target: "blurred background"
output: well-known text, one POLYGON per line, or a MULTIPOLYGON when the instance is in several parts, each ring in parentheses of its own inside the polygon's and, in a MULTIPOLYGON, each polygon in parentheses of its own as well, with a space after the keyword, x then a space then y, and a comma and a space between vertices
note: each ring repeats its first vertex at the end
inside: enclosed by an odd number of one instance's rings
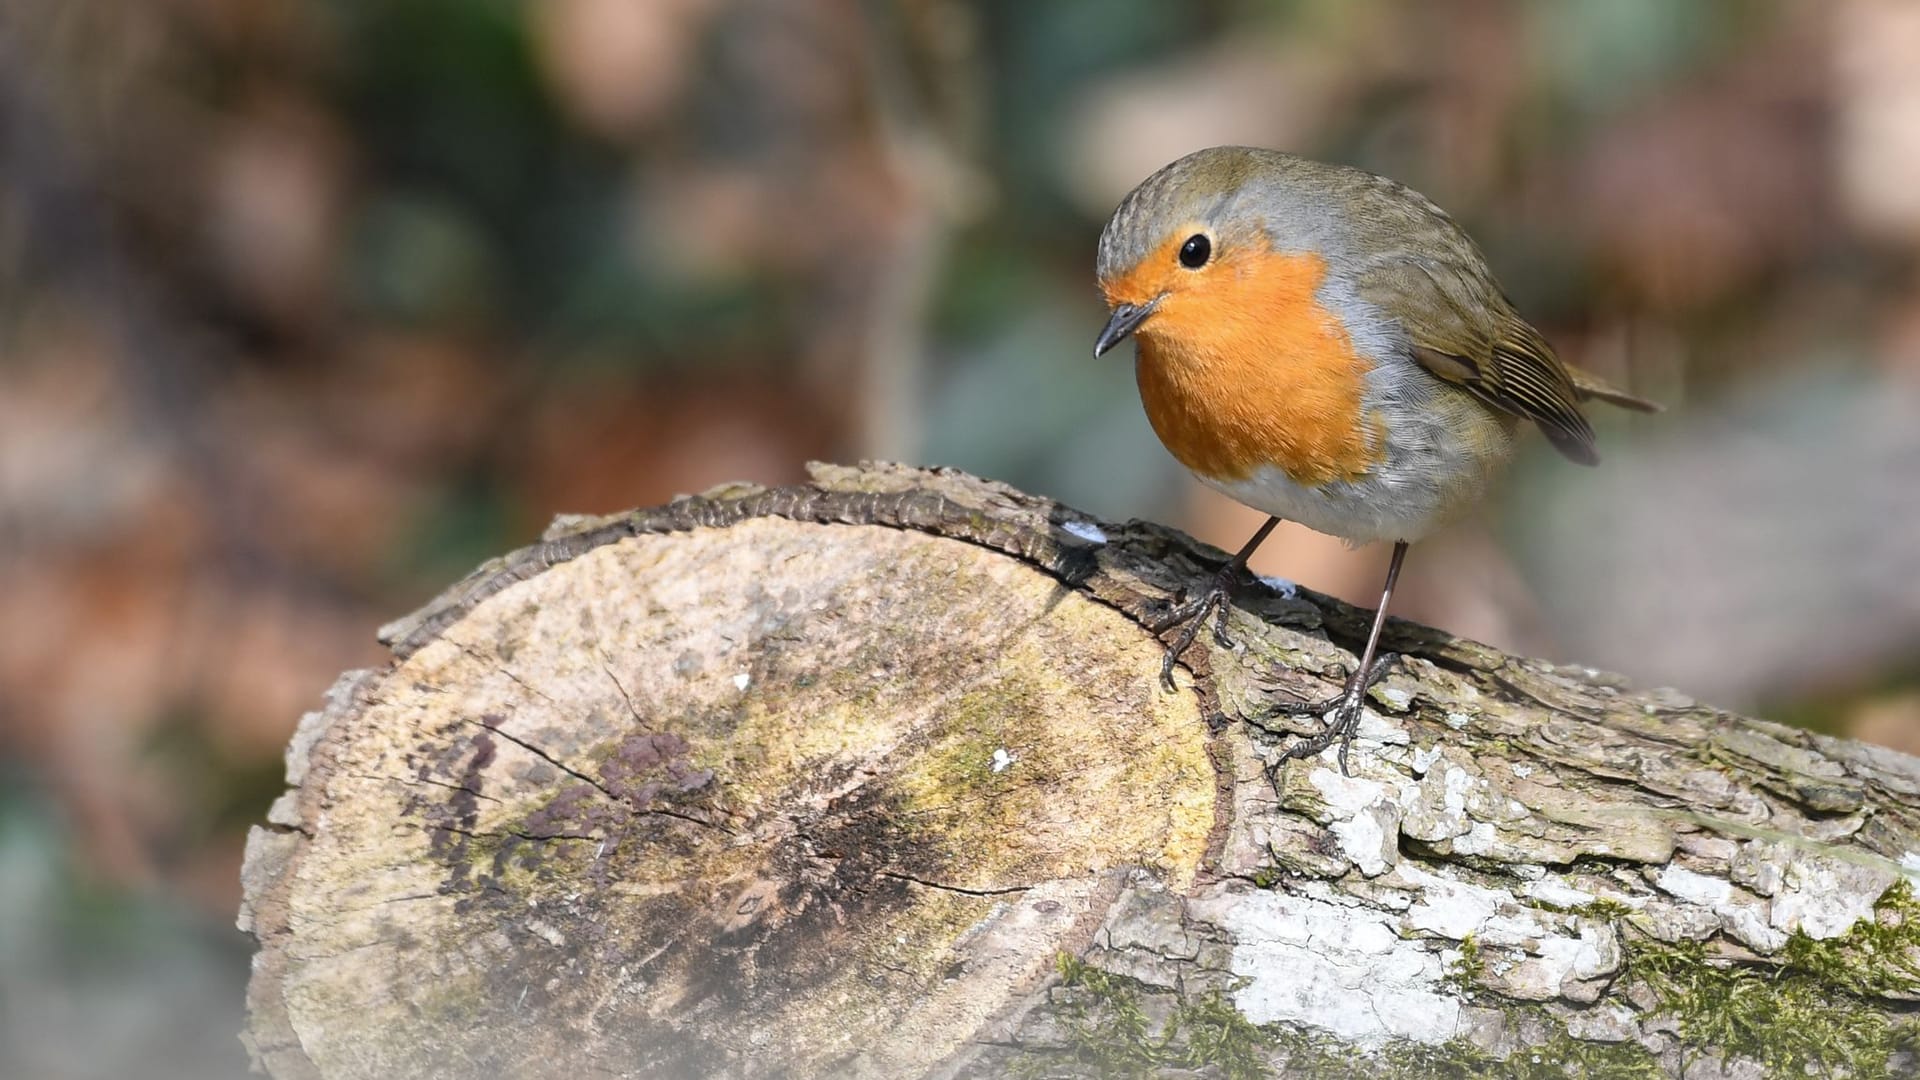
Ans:
MULTIPOLYGON (((1201 145, 1244 141, 1354 163, 1414 184, 1477 236, 1518 304, 1572 360, 1672 407, 1655 418, 1596 412, 1606 464, 1582 471, 1531 440, 1504 492, 1478 517, 1414 549, 1395 611, 1509 648, 1604 667, 1746 711, 1920 751, 1920 8, 1904 0, 1834 2, 1137 0, 0 0, 0 1076, 236 1076, 247 943, 232 927, 242 836, 279 789, 284 739, 338 671, 381 662, 372 632, 489 556, 531 541, 553 513, 615 511, 731 480, 793 482, 809 457, 957 465, 1113 517, 1163 519, 1233 550, 1261 519, 1191 484, 1152 437, 1135 398, 1128 349, 1089 358, 1103 315, 1091 271, 1096 234, 1119 196, 1159 165, 1201 145)), ((1259 568, 1371 605, 1385 555, 1290 531, 1265 545, 1259 568)))

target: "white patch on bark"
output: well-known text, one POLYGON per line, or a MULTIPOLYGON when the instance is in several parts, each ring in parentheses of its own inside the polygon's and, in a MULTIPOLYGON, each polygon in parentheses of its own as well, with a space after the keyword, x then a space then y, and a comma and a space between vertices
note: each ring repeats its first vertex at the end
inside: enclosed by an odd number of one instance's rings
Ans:
POLYGON ((1595 894, 1575 888, 1558 877, 1544 877, 1539 880, 1528 884, 1522 891, 1529 898, 1542 903, 1564 908, 1576 908, 1598 899, 1595 894))
POLYGON ((1435 843, 1450 839, 1468 831, 1467 796, 1473 784, 1473 777, 1459 765, 1449 762, 1442 765, 1436 763, 1430 766, 1420 783, 1403 789, 1404 829, 1409 838, 1435 843))
POLYGON ((1616 931, 1609 924, 1588 922, 1580 927, 1578 937, 1552 936, 1540 939, 1532 946, 1539 952, 1504 973, 1502 989, 1514 996, 1532 1000, 1551 1000, 1560 996, 1583 1004, 1597 1001, 1606 987, 1599 980, 1619 969, 1624 960, 1616 931))
MULTIPOLYGON (((1408 745, 1411 741, 1410 735, 1404 727, 1386 719, 1372 709, 1364 709, 1359 723, 1356 728, 1356 739, 1375 741, 1382 745, 1408 745)), ((1338 753, 1334 748, 1329 748, 1328 753, 1338 753)))
POLYGON ((1371 1048, 1398 1037, 1437 1046, 1458 1033, 1461 1005, 1444 987, 1445 969, 1442 956, 1421 942, 1400 937, 1395 918, 1372 908, 1267 891, 1226 894, 1193 902, 1204 919, 1215 921, 1232 935, 1231 970, 1248 982, 1234 994, 1235 1005, 1255 1024, 1306 1024, 1325 1030, 1345 1041, 1371 1048))
POLYGON ((1654 883, 1661 889, 1682 900, 1708 909, 1718 916, 1727 932, 1737 940, 1760 952, 1771 953, 1785 946, 1787 935, 1772 925, 1768 913, 1768 901, 1736 887, 1726 880, 1701 874, 1676 865, 1668 865, 1654 874, 1654 883))
POLYGON ((1070 534, 1094 544, 1103 545, 1108 543, 1108 537, 1102 529, 1093 523, 1070 520, 1061 522, 1062 529, 1070 534))
POLYGON ((1504 903, 1512 903, 1511 894, 1440 876, 1409 864, 1401 868, 1400 875, 1419 890, 1419 897, 1405 915, 1406 928, 1459 940, 1482 931, 1504 903))
POLYGON ((1398 814, 1392 804, 1377 803, 1346 821, 1335 823, 1330 830, 1339 841, 1344 852, 1364 876, 1373 877, 1385 872, 1397 861, 1398 814))
POLYGON ((1330 831, 1339 842, 1343 853, 1363 875, 1374 878, 1397 864, 1400 814, 1398 789, 1368 778, 1343 776, 1334 770, 1321 768, 1313 771, 1309 780, 1321 796, 1331 819, 1330 831))
POLYGON ((1478 855, 1485 854, 1493 849, 1496 839, 1494 826, 1488 822, 1477 822, 1465 833, 1453 838, 1453 852, 1458 855, 1478 855))
POLYGON ((1655 875, 1655 883, 1659 888, 1684 901, 1712 908, 1725 904, 1730 898, 1733 887, 1727 880, 1697 873, 1680 866, 1666 866, 1655 875))
POLYGON ((1804 855, 1787 863, 1783 869, 1779 889, 1771 904, 1771 926, 1782 931, 1800 930, 1814 938, 1825 939, 1845 934, 1858 920, 1874 917, 1874 905, 1897 876, 1881 868, 1804 855))
POLYGON ((1426 933, 1461 941, 1470 935, 1489 951, 1487 984, 1505 995, 1523 1000, 1546 1001, 1561 998, 1582 1002, 1597 1001, 1604 992, 1607 979, 1625 962, 1617 930, 1610 923, 1548 912, 1524 906, 1511 893, 1445 877, 1412 864, 1403 864, 1396 873, 1416 890, 1418 898, 1400 922, 1403 933, 1426 933))
POLYGON ((1262 575, 1258 579, 1261 584, 1286 599, 1297 599, 1298 591, 1298 585, 1290 580, 1274 576, 1262 575))
POLYGON ((1435 761, 1441 759, 1441 749, 1436 746, 1425 749, 1415 749, 1411 757, 1410 764, 1411 771, 1416 777, 1425 775, 1435 761))

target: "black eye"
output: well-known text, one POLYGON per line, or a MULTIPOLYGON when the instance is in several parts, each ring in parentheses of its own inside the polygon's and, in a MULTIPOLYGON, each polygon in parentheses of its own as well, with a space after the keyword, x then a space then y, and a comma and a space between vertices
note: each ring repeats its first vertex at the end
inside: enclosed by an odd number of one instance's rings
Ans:
POLYGON ((1187 239, 1180 249, 1178 257, 1181 264, 1189 269, 1198 269, 1206 264, 1211 255, 1211 243, 1206 235, 1197 234, 1187 239))

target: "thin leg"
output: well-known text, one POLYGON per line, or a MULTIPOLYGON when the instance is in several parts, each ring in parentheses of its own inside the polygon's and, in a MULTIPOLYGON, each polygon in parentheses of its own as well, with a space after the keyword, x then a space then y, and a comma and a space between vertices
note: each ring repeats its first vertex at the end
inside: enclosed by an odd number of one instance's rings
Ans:
POLYGON ((1218 572, 1209 588, 1199 598, 1173 607, 1153 629, 1158 634, 1184 622, 1187 626, 1164 653, 1160 679, 1167 690, 1174 691, 1173 669, 1180 656, 1196 639, 1210 612, 1215 615, 1213 627, 1216 641, 1225 649, 1234 645, 1226 633, 1227 603, 1232 589, 1251 556, 1282 519, 1270 516, 1237 554, 1218 572))
POLYGON ((1409 545, 1403 541, 1395 544, 1380 603, 1358 664, 1338 702, 1337 709, 1329 718, 1325 730, 1292 746, 1283 754, 1283 759, 1303 759, 1316 755, 1337 740, 1341 743, 1339 761, 1343 776, 1348 774, 1348 750, 1362 712, 1365 695, 1372 683, 1384 674, 1385 662, 1376 670, 1375 657, 1395 583, 1409 545))

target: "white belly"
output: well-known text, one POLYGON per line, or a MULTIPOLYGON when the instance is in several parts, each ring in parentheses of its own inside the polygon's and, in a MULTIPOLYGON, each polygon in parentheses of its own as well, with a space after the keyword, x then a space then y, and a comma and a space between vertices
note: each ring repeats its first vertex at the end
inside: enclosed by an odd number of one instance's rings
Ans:
POLYGON ((1297 483, 1276 467, 1264 466, 1242 480, 1219 480, 1195 474, 1203 482, 1245 505, 1345 540, 1355 546, 1376 541, 1416 541, 1475 505, 1509 455, 1511 421, 1491 414, 1462 396, 1462 400, 1427 401, 1422 408, 1403 412, 1390 423, 1386 459, 1361 478, 1310 486, 1297 483))
POLYGON ((1197 479, 1249 507, 1342 539, 1355 546, 1375 541, 1413 541, 1425 536, 1446 519, 1448 508, 1417 492, 1395 491, 1394 486, 1374 476, 1358 481, 1339 481, 1314 487, 1297 484, 1278 469, 1265 466, 1245 480, 1217 480, 1195 473, 1197 479))

